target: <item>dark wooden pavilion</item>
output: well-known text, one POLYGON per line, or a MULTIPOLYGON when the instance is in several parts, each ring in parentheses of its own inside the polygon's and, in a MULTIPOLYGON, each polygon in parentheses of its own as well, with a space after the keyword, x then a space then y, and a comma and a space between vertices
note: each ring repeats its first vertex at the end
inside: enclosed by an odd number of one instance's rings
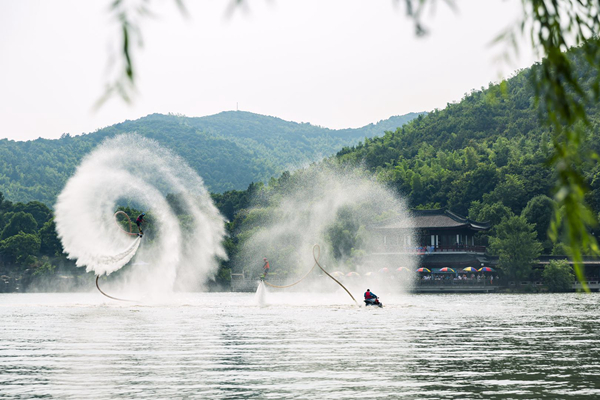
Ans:
POLYGON ((479 268, 489 265, 490 261, 485 256, 486 248, 478 240, 478 232, 490 230, 490 223, 472 221, 447 210, 436 210, 412 210, 407 218, 401 219, 389 220, 369 227, 376 250, 370 255, 373 261, 384 259, 397 259, 399 264, 403 263, 407 256, 419 257, 419 266, 429 268, 439 268, 448 267, 458 270, 467 267, 479 268))

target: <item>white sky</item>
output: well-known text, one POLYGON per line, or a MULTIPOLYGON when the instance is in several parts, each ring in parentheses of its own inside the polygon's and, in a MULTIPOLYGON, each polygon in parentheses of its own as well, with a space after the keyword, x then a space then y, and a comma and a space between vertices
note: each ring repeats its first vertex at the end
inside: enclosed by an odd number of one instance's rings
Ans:
POLYGON ((153 8, 157 16, 142 23, 144 47, 137 52, 138 95, 131 106, 114 97, 98 110, 93 109, 108 80, 110 49, 120 44, 119 30, 108 14, 109 1, 53 0, 0 0, 0 138, 28 140, 40 137, 55 138, 66 132, 75 135, 153 113, 178 113, 190 116, 205 116, 228 110, 241 110, 334 128, 358 127, 396 115, 445 107, 446 103, 460 100, 465 93, 512 74, 514 70, 531 65, 535 59, 529 46, 521 45, 521 56, 510 64, 497 60, 506 48, 491 45, 492 40, 519 15, 522 0, 457 0, 458 11, 454 12, 444 2, 438 0, 435 12, 426 14, 424 21, 431 33, 425 38, 415 38, 412 21, 405 17, 404 0, 249 0, 247 13, 238 8, 229 18, 225 15, 231 0, 186 0, 190 18, 181 15, 173 0, 154 1, 153 8))

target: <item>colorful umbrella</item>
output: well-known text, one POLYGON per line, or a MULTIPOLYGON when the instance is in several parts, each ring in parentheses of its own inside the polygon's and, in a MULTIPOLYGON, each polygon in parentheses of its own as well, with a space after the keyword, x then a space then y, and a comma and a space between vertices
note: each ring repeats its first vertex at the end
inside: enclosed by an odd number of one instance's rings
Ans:
POLYGON ((332 276, 337 277, 342 277, 346 275, 343 272, 339 271, 335 271, 331 273, 332 276))
POLYGON ((428 269, 423 267, 418 269, 417 268, 416 272, 426 273, 430 273, 431 271, 428 269))
POLYGON ((495 270, 493 268, 489 267, 483 267, 479 269, 478 272, 495 272, 495 270))
POLYGON ((389 272, 389 270, 386 266, 386 268, 383 268, 378 271, 381 273, 385 273, 389 272))
POLYGON ((446 267, 439 269, 438 272, 441 272, 448 273, 446 272, 455 273, 455 269, 454 271, 453 269, 448 267, 446 267))
POLYGON ((363 275, 365 276, 370 276, 374 273, 370 272, 368 272, 363 275))
POLYGON ((462 271, 469 272, 477 272, 477 269, 473 267, 467 267, 462 270, 462 271))
POLYGON ((410 270, 408 268, 404 267, 400 267, 396 270, 399 272, 410 272, 410 270))
POLYGON ((360 276, 360 274, 356 272, 352 271, 354 272, 350 272, 345 275, 349 277, 360 276))

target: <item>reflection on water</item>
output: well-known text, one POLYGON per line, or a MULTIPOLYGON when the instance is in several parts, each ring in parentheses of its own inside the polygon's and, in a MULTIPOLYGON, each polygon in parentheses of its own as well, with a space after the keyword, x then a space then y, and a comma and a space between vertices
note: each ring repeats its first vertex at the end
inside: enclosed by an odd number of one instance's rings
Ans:
POLYGON ((575 398, 600 396, 600 295, 497 295, 430 295, 382 296, 386 308, 356 308, 342 295, 266 294, 266 307, 258 307, 253 294, 223 293, 180 295, 170 303, 132 305, 105 300, 96 294, 0 294, 0 398, 54 397, 59 398, 233 398, 286 398, 353 399, 361 397, 380 398, 575 398))

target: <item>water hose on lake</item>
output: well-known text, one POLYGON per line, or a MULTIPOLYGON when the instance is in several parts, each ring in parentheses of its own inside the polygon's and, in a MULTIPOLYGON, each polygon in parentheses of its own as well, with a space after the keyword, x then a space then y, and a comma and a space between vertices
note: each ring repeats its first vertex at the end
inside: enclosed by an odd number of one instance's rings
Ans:
POLYGON ((319 264, 318 259, 320 255, 320 246, 318 245, 314 245, 313 250, 313 256, 315 260, 316 263, 323 272, 342 287, 345 290, 355 303, 358 307, 358 303, 353 296, 343 284, 341 283, 331 275, 319 264), (319 254, 315 255, 315 254, 315 250, 317 250, 319 254))
POLYGON ((137 233, 132 232, 132 222, 128 214, 123 211, 118 211, 114 214, 115 222, 119 227, 123 233, 134 236, 139 236, 139 234, 137 233), (129 230, 130 231, 125 230, 121 225, 117 219, 117 215, 124 215, 128 222, 129 230))
POLYGON ((99 286, 99 275, 97 275, 96 278, 96 286, 100 293, 109 298, 114 300, 126 302, 134 302, 136 301, 125 299, 117 298, 109 295, 102 291, 99 286))
POLYGON ((358 307, 357 302, 353 296, 344 285, 327 272, 320 264, 318 260, 320 256, 320 246, 316 244, 313 247, 313 256, 315 263, 311 269, 299 280, 293 284, 282 286, 275 285, 265 281, 264 282, 266 285, 277 288, 287 288, 295 285, 299 283, 307 277, 313 269, 317 266, 328 276, 344 289, 352 299, 358 307))
POLYGON ((315 263, 311 269, 299 280, 289 285, 281 286, 272 284, 264 280, 263 281, 265 284, 271 287, 282 289, 291 287, 299 283, 305 279, 313 270, 317 265, 317 263, 315 263))

